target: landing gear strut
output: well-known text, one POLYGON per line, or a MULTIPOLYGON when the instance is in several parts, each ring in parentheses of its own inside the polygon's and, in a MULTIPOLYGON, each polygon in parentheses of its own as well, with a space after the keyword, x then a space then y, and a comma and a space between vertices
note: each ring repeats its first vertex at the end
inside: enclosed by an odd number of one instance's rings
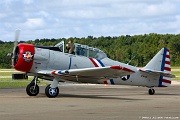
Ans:
POLYGON ((39 91, 39 86, 37 84, 38 77, 34 77, 34 78, 31 82, 31 83, 27 85, 26 89, 26 93, 30 96, 34 96, 38 95, 39 91))
POLYGON ((155 94, 155 90, 152 88, 150 88, 148 92, 149 92, 149 95, 154 95, 155 94))

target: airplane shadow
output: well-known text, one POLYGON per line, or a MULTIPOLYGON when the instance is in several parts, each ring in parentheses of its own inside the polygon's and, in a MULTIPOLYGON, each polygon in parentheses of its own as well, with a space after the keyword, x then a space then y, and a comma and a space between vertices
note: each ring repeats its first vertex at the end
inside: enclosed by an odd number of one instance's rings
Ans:
MULTIPOLYGON (((117 96, 117 97, 113 95, 114 96, 108 95, 84 95, 70 94, 60 94, 55 98, 78 98, 82 99, 80 98, 94 99, 99 99, 114 100, 134 100, 132 101, 137 100, 146 100, 148 99, 144 99, 132 98, 126 98, 119 96, 117 96)), ((42 97, 46 97, 46 95, 42 93, 43 94, 38 94, 42 97)))
POLYGON ((166 95, 171 96, 180 96, 180 94, 167 93, 155 93, 155 95, 168 96, 166 95))

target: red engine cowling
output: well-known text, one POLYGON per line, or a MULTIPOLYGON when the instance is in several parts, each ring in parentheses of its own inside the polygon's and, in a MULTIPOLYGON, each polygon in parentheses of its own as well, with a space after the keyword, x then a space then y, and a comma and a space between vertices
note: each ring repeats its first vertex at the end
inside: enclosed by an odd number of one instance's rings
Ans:
POLYGON ((20 43, 22 44, 18 44, 13 54, 14 54, 14 58, 12 60, 12 65, 16 70, 25 72, 29 72, 29 71, 31 68, 33 64, 34 52, 35 54, 34 46, 32 44, 28 44, 20 43))

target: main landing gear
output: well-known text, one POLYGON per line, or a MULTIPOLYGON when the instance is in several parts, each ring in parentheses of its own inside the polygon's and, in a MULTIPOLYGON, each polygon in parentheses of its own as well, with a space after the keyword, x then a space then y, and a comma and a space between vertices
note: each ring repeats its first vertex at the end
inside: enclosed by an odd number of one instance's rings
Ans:
POLYGON ((59 93, 58 82, 59 84, 58 79, 54 78, 54 79, 50 85, 49 85, 45 88, 45 92, 46 96, 50 98, 54 98, 58 96, 59 93))
MULTIPOLYGON (((58 96, 59 92, 58 83, 59 83, 58 79, 54 78, 54 81, 53 79, 52 84, 48 85, 45 89, 45 93, 47 97, 52 98, 54 98, 58 96)), ((34 78, 31 82, 31 83, 27 85, 26 90, 27 94, 30 96, 34 96, 38 95, 39 91, 39 86, 37 85, 38 77, 34 77, 34 78)))
POLYGON ((58 79, 54 78, 51 84, 46 87, 45 92, 46 96, 50 98, 54 98, 58 96, 59 92, 58 83, 59 83, 58 79))
POLYGON ((54 88, 50 87, 50 85, 48 85, 45 89, 45 93, 47 97, 52 98, 56 98, 54 97, 58 96, 59 92, 59 88, 58 87, 54 88))
POLYGON ((148 92, 150 96, 151 95, 154 95, 155 94, 155 90, 152 88, 150 88, 148 92))

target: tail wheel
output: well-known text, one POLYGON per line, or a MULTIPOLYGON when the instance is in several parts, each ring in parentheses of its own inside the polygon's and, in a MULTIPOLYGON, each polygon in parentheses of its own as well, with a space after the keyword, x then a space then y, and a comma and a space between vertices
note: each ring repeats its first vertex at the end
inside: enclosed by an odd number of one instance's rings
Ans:
POLYGON ((35 83, 30 83, 26 88, 26 93, 30 96, 36 96, 39 92, 39 86, 34 84, 35 83))
POLYGON ((154 95, 155 94, 155 90, 153 89, 149 89, 149 95, 154 95))
POLYGON ((54 88, 51 88, 49 84, 45 89, 45 92, 46 96, 50 98, 54 98, 58 96, 59 92, 59 88, 58 87, 54 88))

